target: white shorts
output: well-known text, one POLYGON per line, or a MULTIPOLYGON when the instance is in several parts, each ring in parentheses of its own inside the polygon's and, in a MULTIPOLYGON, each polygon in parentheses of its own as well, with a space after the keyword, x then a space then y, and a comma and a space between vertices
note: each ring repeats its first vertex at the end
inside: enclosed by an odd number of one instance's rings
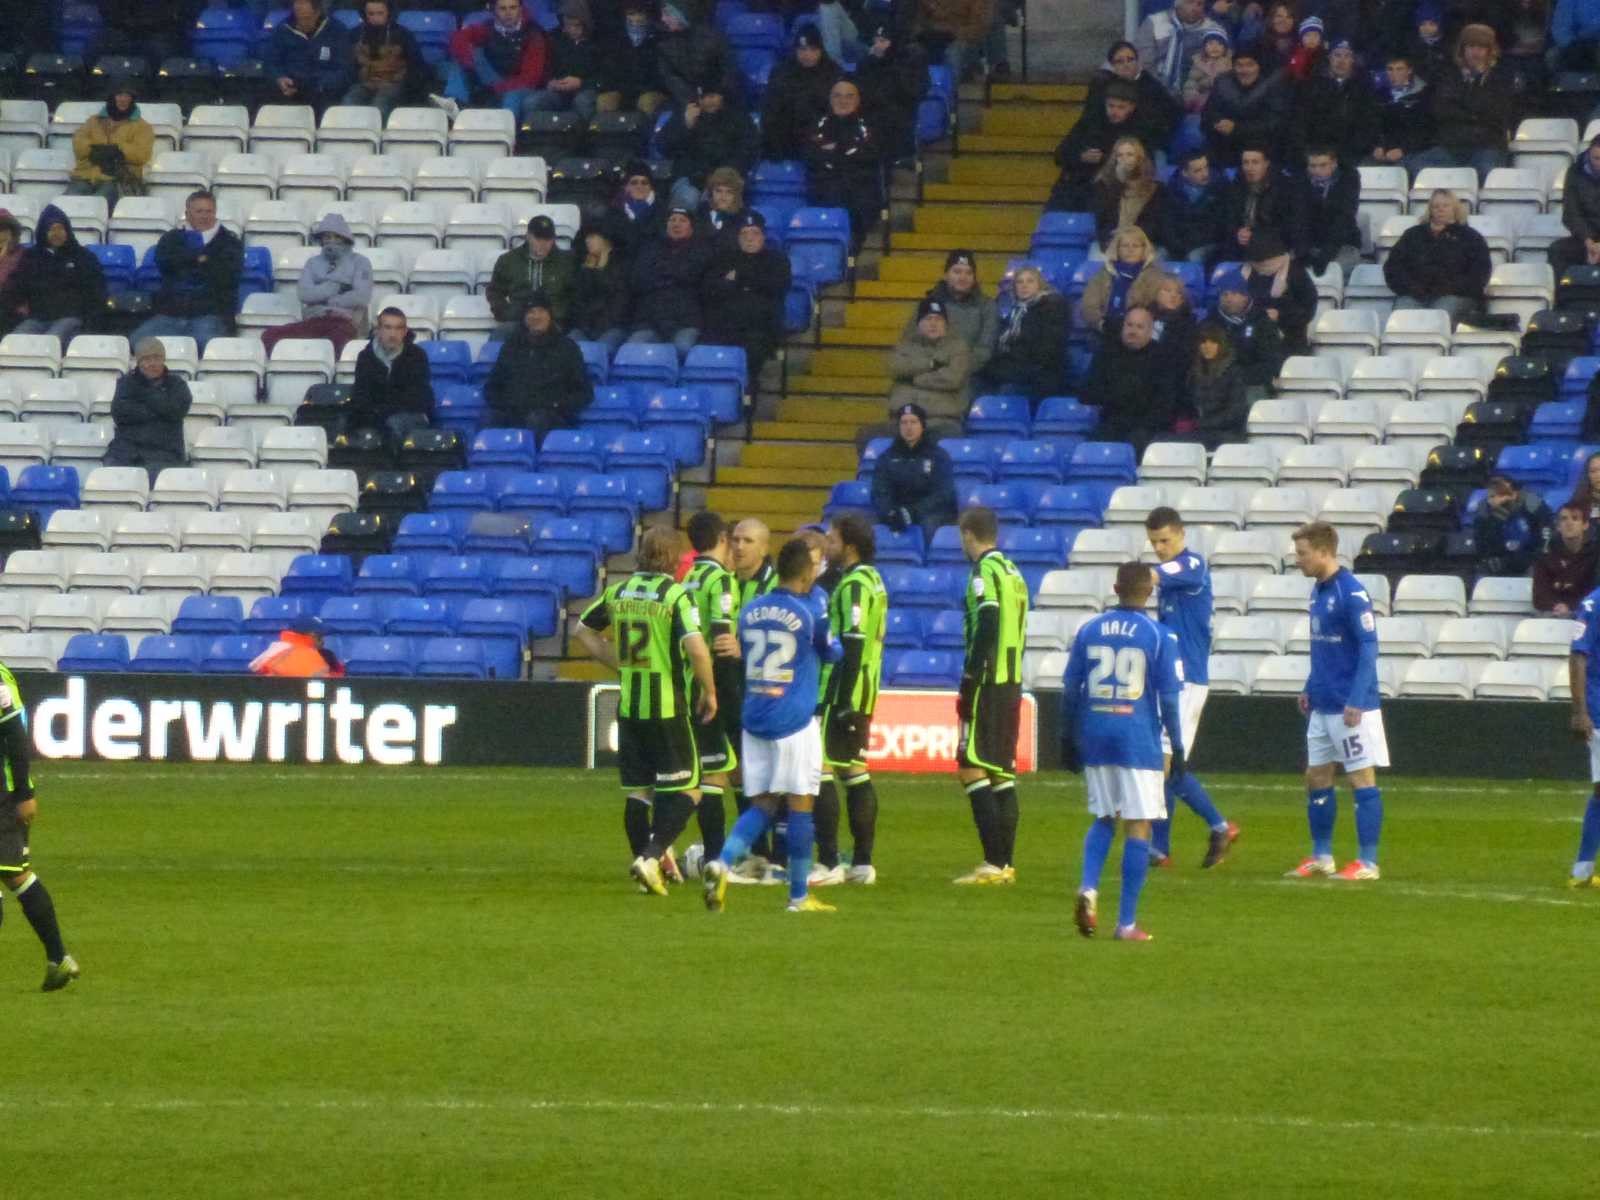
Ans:
POLYGON ((1381 710, 1363 711, 1359 725, 1353 728, 1345 726, 1343 713, 1311 713, 1308 720, 1307 737, 1307 765, 1313 767, 1336 763, 1342 764, 1346 773, 1369 768, 1387 768, 1390 764, 1381 710))
POLYGON ((1121 816, 1124 820, 1163 820, 1167 815, 1164 794, 1164 771, 1102 765, 1085 766, 1089 813, 1098 818, 1121 816))
POLYGON ((1600 784, 1600 730, 1588 741, 1591 775, 1591 782, 1600 784))
POLYGON ((812 796, 819 792, 822 767, 822 750, 819 724, 814 717, 805 728, 783 738, 772 740, 756 736, 745 730, 742 736, 742 756, 743 786, 746 796, 753 797, 769 794, 812 796))
MULTIPOLYGON (((1185 683, 1180 694, 1180 722, 1186 757, 1192 756, 1197 732, 1209 691, 1209 686, 1185 683)), ((1163 753, 1170 755, 1171 751, 1170 740, 1163 728, 1162 737, 1163 753)))

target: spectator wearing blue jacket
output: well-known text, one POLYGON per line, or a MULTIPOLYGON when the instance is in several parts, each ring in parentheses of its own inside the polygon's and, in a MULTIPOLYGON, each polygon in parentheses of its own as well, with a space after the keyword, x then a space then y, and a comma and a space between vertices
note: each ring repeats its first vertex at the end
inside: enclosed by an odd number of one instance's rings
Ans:
POLYGON ((927 428, 927 412, 918 404, 906 403, 897 410, 898 437, 877 460, 872 481, 872 501, 879 521, 897 532, 915 525, 923 529, 925 543, 930 542, 939 527, 957 521, 954 463, 927 428))
POLYGON ((1551 36, 1555 46, 1558 69, 1587 72, 1595 71, 1600 60, 1600 0, 1557 0, 1551 27, 1551 36))
POLYGON ((1528 574, 1535 561, 1548 549, 1553 529, 1553 518, 1549 505, 1534 491, 1521 489, 1514 480, 1504 476, 1494 476, 1488 480, 1486 498, 1472 525, 1480 574, 1490 576, 1523 576, 1528 574))
POLYGON ((262 57, 272 84, 272 102, 311 105, 320 115, 327 106, 338 104, 354 82, 355 57, 350 31, 326 15, 325 0, 293 0, 291 15, 274 29, 262 57))

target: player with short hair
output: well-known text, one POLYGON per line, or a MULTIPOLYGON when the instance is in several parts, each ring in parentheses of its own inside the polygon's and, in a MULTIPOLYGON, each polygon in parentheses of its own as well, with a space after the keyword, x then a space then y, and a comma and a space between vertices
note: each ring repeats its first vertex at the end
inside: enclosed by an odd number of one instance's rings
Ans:
POLYGON ((1583 816, 1578 853, 1569 880, 1570 887, 1600 887, 1600 880, 1595 873, 1596 856, 1600 849, 1600 735, 1596 734, 1595 716, 1600 713, 1600 590, 1595 590, 1583 599, 1573 615, 1580 627, 1572 642, 1569 660, 1569 679, 1572 708, 1570 726, 1574 734, 1588 746, 1593 788, 1583 816))
POLYGON ((668 895, 660 864, 700 803, 700 761, 691 720, 690 679, 698 691, 691 711, 704 724, 716 717, 717 701, 711 658, 700 630, 699 616, 688 591, 671 576, 678 556, 678 531, 655 526, 641 538, 636 572, 612 584, 581 614, 574 635, 590 654, 620 674, 619 735, 619 777, 626 793, 625 822, 634 859, 629 871, 644 890, 659 896, 668 895), (648 810, 654 810, 647 830, 639 819, 648 810))
POLYGON ((1151 936, 1137 926, 1137 902, 1148 871, 1152 822, 1165 818, 1164 764, 1170 764, 1169 778, 1181 778, 1185 770, 1181 704, 1183 665, 1178 635, 1143 612, 1154 586, 1148 567, 1134 561, 1119 566, 1115 583, 1118 606, 1085 622, 1076 635, 1064 675, 1060 734, 1063 766, 1085 774, 1092 823, 1085 837, 1081 884, 1075 906, 1075 923, 1082 937, 1095 936, 1099 882, 1121 817, 1125 831, 1116 940, 1149 941, 1151 936))
POLYGON ((787 802, 789 912, 830 912, 835 910, 809 894, 808 883, 814 844, 813 800, 820 782, 822 750, 816 711, 821 661, 838 661, 843 651, 830 635, 826 615, 818 612, 810 596, 817 569, 806 541, 796 538, 784 543, 778 558, 779 587, 742 608, 737 626, 745 664, 742 761, 751 805, 735 824, 720 856, 705 865, 705 903, 713 912, 723 909, 729 870, 774 819, 781 800, 787 802))
POLYGON ((1338 564, 1338 533, 1332 525, 1316 520, 1297 529, 1292 535, 1297 567, 1315 581, 1309 605, 1311 642, 1310 673, 1298 706, 1308 720, 1306 781, 1312 854, 1287 874, 1291 878, 1329 877, 1344 881, 1372 881, 1380 878, 1377 857, 1383 811, 1375 770, 1389 765, 1377 674, 1379 650, 1375 618, 1367 591, 1352 572, 1338 564), (1333 768, 1341 764, 1354 793, 1358 855, 1341 870, 1336 867, 1331 845, 1338 811, 1333 768))
MULTIPOLYGON (((741 608, 756 596, 768 594, 777 584, 777 573, 769 556, 770 528, 758 518, 745 518, 734 524, 730 537, 731 567, 738 581, 737 608, 741 608)), ((767 877, 772 853, 770 837, 764 835, 753 844, 751 858, 740 867, 740 882, 759 882, 767 877)), ((733 773, 736 811, 741 815, 748 809, 749 801, 738 770, 733 773)), ((739 714, 736 710, 726 723, 728 733, 737 746, 741 737, 738 724, 739 714)), ((740 652, 737 636, 730 631, 724 644, 725 652, 737 656, 740 652)))
MULTIPOLYGON (((1208 694, 1213 615, 1213 591, 1208 566, 1203 557, 1187 547, 1184 521, 1175 509, 1163 506, 1153 509, 1146 518, 1147 537, 1159 563, 1152 572, 1158 594, 1159 621, 1177 635, 1184 673, 1181 699, 1183 740, 1186 755, 1193 757, 1195 739, 1208 694)), ((1153 864, 1164 867, 1170 861, 1170 813, 1178 799, 1206 821, 1210 832, 1208 848, 1201 865, 1208 869, 1222 862, 1239 834, 1238 827, 1222 817, 1202 783, 1188 770, 1165 783, 1169 816, 1154 823, 1151 856, 1153 864)))
POLYGON ((843 882, 870 886, 877 880, 873 857, 878 800, 865 757, 879 688, 888 606, 886 587, 873 564, 876 547, 873 527, 861 513, 845 513, 833 518, 826 536, 828 560, 841 575, 833 590, 828 609, 830 628, 841 641, 844 656, 837 665, 825 666, 822 687, 822 720, 824 775, 815 814, 819 876, 812 878, 813 886, 843 882), (838 846, 839 802, 837 781, 842 779, 853 841, 850 868, 841 867, 838 846))
POLYGON ((697 812, 704 835, 701 857, 717 857, 724 843, 726 830, 724 799, 733 773, 738 767, 737 748, 728 731, 731 722, 736 730, 743 671, 737 656, 717 650, 718 639, 733 632, 738 612, 738 581, 731 571, 730 528, 720 515, 705 510, 691 517, 685 529, 695 557, 682 581, 695 603, 703 635, 710 644, 717 699, 717 716, 695 729, 701 769, 701 800, 697 812))
POLYGON ((30 744, 26 715, 18 683, 9 668, 0 663, 0 757, 4 773, 4 794, 0 796, 0 880, 14 896, 44 949, 48 961, 42 990, 48 992, 63 989, 81 974, 78 962, 65 950, 51 894, 31 868, 29 833, 38 807, 30 776, 30 744))
POLYGON ((957 709, 960 725, 957 760, 959 778, 967 794, 984 853, 984 862, 953 882, 967 886, 1015 882, 1013 861, 1019 807, 1015 784, 1015 756, 1020 727, 1024 635, 1028 606, 1028 587, 1019 570, 997 549, 998 521, 993 510, 975 506, 961 513, 959 527, 963 550, 972 566, 966 589, 964 626, 965 655, 957 709))

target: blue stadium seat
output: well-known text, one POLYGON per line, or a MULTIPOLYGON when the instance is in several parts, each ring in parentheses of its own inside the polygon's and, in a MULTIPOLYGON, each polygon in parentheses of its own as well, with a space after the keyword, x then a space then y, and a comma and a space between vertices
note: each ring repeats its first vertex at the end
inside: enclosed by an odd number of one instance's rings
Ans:
POLYGON ((669 441, 658 433, 638 432, 625 435, 611 443, 606 450, 605 473, 625 479, 632 495, 644 511, 660 511, 670 506, 673 491, 674 467, 669 441))
POLYGON ((304 554, 294 558, 284 576, 280 590, 283 595, 344 595, 350 593, 354 578, 351 560, 348 556, 304 554))
POLYGON ((907 651, 896 653, 890 660, 887 681, 889 686, 899 688, 952 689, 960 682, 961 654, 948 651, 907 651))
POLYGON ((884 634, 885 649, 921 649, 923 644, 923 610, 891 607, 887 612, 884 634))
POLYGON ((686 386, 701 385, 720 385, 736 387, 740 397, 749 390, 747 355, 742 347, 702 344, 692 348, 684 361, 680 375, 680 382, 686 386))
MULTIPOLYGON (((511 638, 520 646, 530 634, 530 605, 525 597, 501 598, 472 598, 462 608, 457 625, 458 635, 483 638, 498 637, 511 638)), ((552 624, 548 626, 549 632, 539 632, 534 636, 549 636, 556 627, 552 624)))
POLYGON ((479 347, 472 366, 471 381, 475 386, 481 387, 487 382, 502 349, 503 341, 488 341, 479 347))
POLYGON ((1079 483, 1044 488, 1039 494, 1032 513, 1032 521, 1036 526, 1099 527, 1103 519, 1104 499, 1101 493, 1091 486, 1079 483))
POLYGON ((604 343, 579 340, 577 344, 582 355, 587 376, 592 384, 599 385, 607 383, 611 368, 607 348, 604 343))
POLYGON ((1094 215, 1087 212, 1044 212, 1041 217, 1030 240, 1030 251, 1036 254, 1049 251, 1074 253, 1084 257, 1095 237, 1094 215))
POLYGON ((1570 444, 1576 441, 1581 435, 1587 407, 1586 401, 1580 399, 1540 403, 1535 411, 1528 430, 1529 442, 1536 444, 1556 443, 1570 444))
POLYGON ((667 437, 677 467, 700 466, 705 460, 709 427, 708 419, 701 408, 699 397, 686 389, 659 390, 648 397, 643 415, 643 429, 667 437))
POLYGON ((401 11, 397 18, 398 24, 412 33, 424 60, 432 67, 438 67, 446 61, 449 41, 456 29, 455 14, 444 11, 401 11))
POLYGON ((1057 446, 1053 443, 1040 441, 1012 441, 1005 444, 1000 458, 998 474, 998 482, 1042 482, 1048 484, 1061 483, 1063 475, 1063 466, 1057 446))
POLYGON ((778 202, 792 199, 797 207, 803 204, 807 189, 807 174, 803 163, 796 160, 769 161, 758 162, 749 177, 748 195, 760 203, 778 202))
POLYGON ((915 526, 896 532, 883 525, 875 525, 874 530, 876 553, 875 563, 879 565, 894 565, 923 566, 925 551, 922 528, 915 526))
POLYGON ((802 246, 820 244, 835 248, 842 264, 849 257, 852 234, 849 210, 842 208, 806 207, 798 208, 791 216, 784 230, 784 245, 792 251, 802 246))
POLYGON ((127 290, 133 286, 137 270, 137 258, 132 246, 118 244, 87 243, 83 246, 99 261, 109 291, 116 292, 127 290))
POLYGON ((274 639, 271 635, 251 634, 237 634, 212 639, 207 646, 200 661, 200 672, 214 674, 240 674, 247 673, 252 662, 271 645, 274 639))
POLYGON ((454 509, 493 510, 495 502, 491 489, 489 471, 481 468, 441 472, 436 479, 429 500, 430 510, 436 512, 454 509))
POLYGON ((796 334, 806 331, 811 327, 816 308, 815 286, 804 279, 794 279, 791 266, 791 283, 785 297, 784 312, 784 328, 787 333, 796 334))
POLYGON ((988 395, 976 397, 968 411, 965 426, 968 437, 1028 438, 1031 427, 1028 398, 1021 396, 988 395))
POLYGON ((676 349, 669 343, 625 343, 618 351, 611 368, 611 376, 615 381, 654 385, 673 386, 678 382, 679 366, 676 349))
POLYGON ((438 556, 429 563, 424 576, 422 593, 428 596, 451 595, 470 595, 481 596, 489 594, 494 576, 494 560, 478 556, 438 556))
POLYGON ((325 600, 317 617, 327 633, 339 635, 379 635, 385 631, 385 615, 381 597, 376 594, 354 596, 332 596, 325 600))
POLYGON ((144 291, 154 291, 159 288, 161 279, 159 266, 155 257, 155 247, 151 246, 145 252, 140 261, 134 280, 135 287, 144 291))
POLYGON ((274 266, 271 248, 264 246, 245 246, 241 274, 241 286, 249 292, 272 292, 274 288, 274 266))
POLYGON ((606 475, 588 475, 575 480, 567 501, 568 515, 590 519, 606 554, 625 553, 632 549, 638 517, 638 506, 631 494, 626 480, 606 475))
POLYGON ((1207 292, 1207 278, 1202 264, 1185 261, 1177 261, 1164 263, 1164 269, 1178 278, 1183 285, 1191 306, 1198 310, 1203 310, 1209 303, 1207 292))
POLYGON ((62 509, 77 509, 79 505, 79 479, 77 469, 69 466, 49 466, 34 464, 23 469, 12 484, 10 498, 12 505, 37 510, 41 527, 47 526, 51 515, 62 509))
POLYGON ((506 477, 501 483, 497 498, 498 511, 519 513, 541 518, 565 515, 566 507, 561 478, 555 474, 523 472, 517 472, 506 477))
POLYGON ((208 7, 201 12, 192 27, 191 44, 194 54, 211 60, 221 66, 235 65, 247 57, 254 35, 254 10, 247 8, 208 7))
POLYGON ((942 609, 960 602, 967 572, 965 568, 928 567, 924 568, 888 568, 882 573, 892 606, 942 609))
POLYGON ((389 635, 403 637, 428 636, 454 636, 459 628, 456 608, 450 599, 443 597, 419 597, 403 596, 386 600, 383 606, 385 615, 383 632, 389 635))
POLYGON ((863 480, 845 480, 833 485, 829 498, 823 510, 823 521, 830 521, 836 515, 848 512, 874 513, 870 482, 863 480))
POLYGON ((127 670, 140 673, 193 673, 199 670, 202 654, 209 640, 190 636, 149 635, 143 639, 127 666, 127 670))
POLYGON ((1564 483, 1567 468, 1565 456, 1558 457, 1556 448, 1548 445, 1506 446, 1500 453, 1495 468, 1496 473, 1508 476, 1522 485, 1541 490, 1555 487, 1564 483))
POLYGON ((58 18, 58 27, 60 35, 59 45, 61 53, 82 57, 89 53, 96 42, 103 27, 103 19, 97 6, 91 3, 67 3, 61 7, 58 18))
POLYGON ((469 439, 475 436, 488 411, 481 389, 469 383, 454 383, 435 387, 435 407, 432 423, 436 428, 456 430, 469 439))
POLYGON ((242 631, 246 634, 276 635, 296 620, 315 615, 323 598, 317 594, 260 597, 253 603, 249 614, 242 623, 242 631))
POLYGON ((238 597, 193 595, 183 598, 170 630, 175 634, 208 634, 214 637, 240 633, 244 618, 242 601, 238 597))
POLYGON ((979 484, 992 482, 995 477, 996 444, 985 439, 971 438, 954 438, 940 441, 940 445, 951 459, 958 484, 979 484))
POLYGON ((1034 419, 1033 434, 1039 438, 1052 438, 1062 435, 1091 437, 1100 418, 1096 407, 1081 404, 1073 397, 1047 397, 1041 401, 1034 419))
POLYGON ((421 594, 425 569, 433 557, 426 555, 391 554, 368 556, 362 563, 359 572, 353 582, 352 592, 357 595, 406 595, 413 596, 421 594))
POLYGON ((640 420, 640 406, 636 387, 630 384, 613 385, 595 388, 593 401, 581 414, 580 423, 583 430, 593 434, 601 444, 605 444, 624 433, 631 432, 637 428, 640 420))
POLYGON ((461 518, 470 518, 470 509, 454 513, 413 513, 403 516, 391 548, 396 554, 439 553, 454 554, 459 552, 464 530, 461 518))
POLYGON ((408 677, 415 675, 415 650, 411 639, 379 636, 363 636, 348 640, 345 644, 344 664, 347 674, 354 676, 375 676, 408 677))
POLYGON ((1570 360, 1563 375, 1562 386, 1562 399, 1579 400, 1585 398, 1590 381, 1600 370, 1600 356, 1578 356, 1570 360))
POLYGON ((415 343, 425 354, 430 365, 431 378, 435 388, 445 384, 470 384, 472 369, 472 353, 470 344, 466 340, 420 340, 415 343))
POLYGON ((1058 291, 1064 292, 1073 272, 1086 260, 1083 252, 1060 250, 1050 250, 1031 253, 1027 261, 1039 269, 1049 284, 1058 291))
POLYGON ((71 673, 126 670, 131 659, 127 637, 119 635, 106 635, 79 633, 70 638, 57 664, 57 670, 71 673))
POLYGON ((1131 484, 1137 481, 1137 464, 1132 446, 1126 443, 1096 442, 1083 442, 1074 449, 1068 467, 1067 477, 1070 482, 1093 479, 1114 480, 1131 484))
POLYGON ((1033 507, 1034 491, 1025 485, 1012 483, 966 486, 958 489, 958 506, 962 510, 973 507, 987 507, 994 511, 997 518, 1002 524, 1025 524, 1033 507))
POLYGON ((487 677, 482 640, 471 638, 432 637, 421 641, 421 651, 416 670, 416 675, 434 677, 465 677, 482 679, 487 677))
POLYGON ((963 548, 959 527, 952 524, 939 527, 935 532, 926 549, 925 562, 927 566, 960 566, 968 561, 963 548))
POLYGON ((857 479, 870 480, 875 470, 877 459, 893 444, 893 439, 888 437, 878 437, 870 440, 862 452, 858 465, 857 474, 857 479))
POLYGON ((592 434, 582 431, 558 430, 548 432, 540 451, 540 471, 560 478, 564 492, 579 476, 601 472, 604 464, 601 444, 592 434))
POLYGON ((461 552, 467 556, 525 555, 531 551, 534 523, 534 519, 530 514, 518 513, 481 512, 473 514, 461 552))
MULTIPOLYGON (((501 560, 493 583, 495 604, 520 606, 527 633, 535 637, 551 637, 560 632, 563 596, 555 569, 550 562, 537 558, 501 560)), ((497 623, 512 619, 510 608, 477 607, 480 601, 470 600, 461 612, 460 631, 463 635, 486 635, 495 633, 497 623)))
POLYGON ((473 440, 469 455, 469 464, 474 468, 499 467, 513 467, 529 470, 535 468, 536 448, 533 432, 527 429, 489 428, 480 431, 473 440))
POLYGON ((845 278, 848 268, 848 253, 832 242, 803 242, 787 247, 792 279, 815 288, 838 282, 845 278))
POLYGON ((944 93, 930 90, 918 103, 915 122, 915 134, 918 145, 926 145, 940 140, 949 135, 951 127, 951 114, 949 102, 944 93))
POLYGON ((590 596, 597 589, 600 560, 598 536, 594 521, 589 519, 568 518, 545 521, 537 527, 534 555, 551 565, 558 582, 573 596, 590 596))
POLYGON ((924 627, 923 648, 932 651, 952 651, 963 652, 965 647, 964 612, 959 609, 942 609, 927 615, 924 627))
POLYGON ((1036 526, 1032 527, 1010 527, 1000 530, 999 549, 1019 567, 1032 566, 1059 568, 1066 566, 1066 552, 1063 532, 1055 526, 1036 526))

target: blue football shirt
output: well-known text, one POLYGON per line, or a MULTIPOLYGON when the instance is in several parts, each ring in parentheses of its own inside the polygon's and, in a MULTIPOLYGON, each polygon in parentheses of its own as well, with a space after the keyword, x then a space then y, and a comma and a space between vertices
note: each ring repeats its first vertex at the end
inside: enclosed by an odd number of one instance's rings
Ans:
POLYGON ((1176 634, 1186 683, 1208 687, 1213 620, 1213 590, 1208 567, 1204 559, 1192 551, 1184 550, 1167 562, 1155 567, 1159 590, 1158 609, 1161 622, 1176 634))
POLYGON ((746 732, 768 739, 779 739, 804 729, 814 717, 819 691, 820 663, 837 661, 843 655, 839 642, 831 638, 826 611, 819 612, 812 596, 795 594, 781 587, 749 602, 741 611, 737 627, 745 665, 745 687, 741 721, 746 732))
POLYGON ((1333 576, 1314 585, 1309 606, 1311 642, 1310 671, 1305 690, 1314 713, 1342 713, 1347 706, 1369 712, 1381 707, 1377 674, 1378 642, 1374 615, 1367 590, 1347 568, 1341 567, 1333 576))
POLYGON ((1073 713, 1081 756, 1086 766, 1112 766, 1161 771, 1163 767, 1161 696, 1165 694, 1174 705, 1183 683, 1183 668, 1177 635, 1141 611, 1118 608, 1088 620, 1075 637, 1064 677, 1064 705, 1073 713))
POLYGON ((1571 645, 1571 654, 1584 656, 1586 660, 1586 676, 1585 705, 1591 720, 1600 719, 1600 588, 1588 594, 1573 615, 1581 626, 1571 645))

